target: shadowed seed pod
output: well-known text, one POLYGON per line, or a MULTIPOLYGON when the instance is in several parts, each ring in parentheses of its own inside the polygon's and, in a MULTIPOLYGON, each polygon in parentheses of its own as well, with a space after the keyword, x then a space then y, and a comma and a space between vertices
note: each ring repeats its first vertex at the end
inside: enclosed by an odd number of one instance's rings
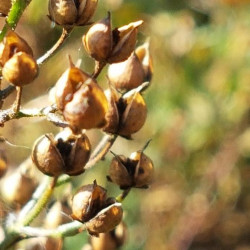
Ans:
POLYGON ((92 250, 115 250, 122 246, 124 243, 127 237, 127 228, 124 222, 121 222, 115 229, 107 233, 101 233, 100 232, 99 237, 91 237, 90 240, 92 248, 92 250))
POLYGON ((125 26, 112 30, 111 25, 110 14, 109 12, 108 17, 94 24, 82 38, 83 44, 88 54, 96 60, 96 61, 112 63, 121 62, 125 60, 130 56, 133 51, 135 47, 138 29, 138 27, 144 22, 142 21, 133 22, 125 26))
POLYGON ((4 151, 0 150, 0 178, 6 173, 7 169, 7 161, 4 151))
POLYGON ((84 166, 88 160, 90 156, 91 146, 89 140, 85 134, 80 134, 76 135, 72 133, 69 129, 65 129, 54 138, 53 134, 48 134, 44 135, 37 139, 34 145, 32 152, 32 159, 37 168, 42 172, 47 175, 52 176, 58 176, 64 173, 72 176, 80 174, 84 172, 84 166))
POLYGON ((106 190, 100 186, 98 186, 95 180, 93 184, 86 185, 81 187, 72 198, 72 218, 81 222, 85 222, 89 220, 95 216, 104 206, 105 208, 106 201, 107 199, 106 190))
POLYGON ((140 61, 142 65, 144 73, 144 80, 142 81, 151 81, 153 72, 153 68, 152 57, 150 53, 149 46, 150 46, 149 39, 148 39, 145 43, 137 48, 136 47, 135 53, 140 61))
POLYGON ((74 131, 78 131, 82 129, 87 129, 103 127, 106 123, 105 118, 106 113, 108 109, 108 103, 103 91, 91 77, 76 67, 71 63, 70 67, 60 78, 56 84, 55 97, 58 108, 62 111, 65 119, 69 124, 74 131))
POLYGON ((110 88, 110 90, 105 92, 109 101, 109 108, 106 117, 107 123, 103 130, 106 132, 120 135, 129 138, 133 134, 139 131, 145 123, 147 115, 147 109, 146 104, 142 96, 139 92, 129 92, 120 98, 117 93, 114 89, 110 88))
POLYGON ((0 16, 4 16, 8 15, 9 9, 10 11, 11 4, 11 0, 1 0, 0 3, 0 16))
POLYGON ((94 14, 95 11, 98 3, 98 0, 49 0, 49 7, 48 5, 49 13, 49 18, 53 21, 59 25, 69 26, 74 25, 86 25, 94 14))
POLYGON ((131 154, 129 158, 122 155, 116 155, 112 160, 109 170, 109 174, 108 179, 113 182, 120 186, 121 189, 126 189, 131 187, 142 188, 146 188, 152 182, 153 178, 154 168, 153 163, 150 158, 140 151, 138 151, 131 154))

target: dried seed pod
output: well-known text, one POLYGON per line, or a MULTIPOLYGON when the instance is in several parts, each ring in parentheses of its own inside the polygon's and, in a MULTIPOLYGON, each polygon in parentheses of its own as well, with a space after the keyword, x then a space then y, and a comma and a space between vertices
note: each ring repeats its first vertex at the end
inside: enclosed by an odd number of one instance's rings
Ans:
POLYGON ((133 186, 133 174, 135 167, 136 166, 131 165, 129 161, 125 156, 121 155, 116 155, 112 160, 110 164, 109 173, 109 179, 121 187, 121 189, 125 189, 129 187, 133 186), (132 171, 129 170, 131 169, 132 171))
POLYGON ((3 66, 15 53, 20 52, 24 52, 33 57, 33 53, 32 50, 26 41, 13 31, 8 31, 2 42, 0 44, 0 65, 3 66))
POLYGON ((135 52, 143 67, 144 73, 144 80, 142 81, 151 81, 153 72, 153 68, 152 57, 149 50, 149 40, 142 45, 138 47, 135 51, 135 52))
POLYGON ((111 28, 110 14, 109 12, 108 17, 94 24, 89 30, 83 37, 82 41, 87 53, 97 61, 103 62, 114 63, 121 62, 125 60, 130 56, 133 51, 135 47, 138 27, 144 22, 142 21, 137 21, 113 30, 113 32, 111 28))
POLYGON ((7 161, 4 151, 0 150, 0 178, 6 173, 7 169, 7 161))
POLYGON ((25 204, 31 197, 31 196, 37 185, 36 181, 34 180, 33 176, 30 175, 30 173, 24 172, 19 169, 17 169, 17 170, 3 179, 1 185, 1 193, 4 200, 9 203, 16 203, 21 206, 25 204))
POLYGON ((9 9, 10 11, 11 4, 11 0, 1 0, 0 5, 0 13, 3 17, 4 16, 8 15, 9 9))
POLYGON ((142 25, 144 21, 140 20, 139 21, 133 22, 127 25, 121 27, 116 30, 116 28, 113 32, 113 47, 112 52, 108 59, 108 63, 116 63, 121 62, 127 59, 131 54, 134 51, 136 43, 138 30, 138 27, 142 25), (114 42, 117 41, 116 43, 114 42))
POLYGON ((72 218, 77 220, 81 222, 85 222, 89 220, 95 216, 106 204, 107 197, 106 194, 106 190, 100 186, 98 186, 95 180, 93 184, 86 185, 80 188, 73 197, 72 202, 72 218))
POLYGON ((96 216, 86 223, 86 227, 88 231, 91 235, 97 235, 97 237, 99 233, 106 233, 112 230, 121 222, 123 213, 122 207, 120 203, 115 203, 101 210, 96 216))
POLYGON ((108 179, 120 186, 121 189, 126 189, 132 187, 140 188, 144 188, 148 186, 152 182, 154 170, 153 164, 150 158, 140 151, 138 151, 131 154, 129 158, 127 158, 121 155, 116 155, 112 160, 109 170, 109 174, 108 179))
POLYGON ((55 97, 56 103, 58 108, 62 111, 64 110, 66 104, 72 100, 73 96, 73 95, 80 87, 80 86, 90 78, 90 76, 78 68, 74 66, 74 65, 71 60, 71 58, 69 58, 70 66, 62 75, 57 82, 55 86, 55 97))
POLYGON ((113 40, 112 42, 112 32, 111 27, 110 14, 109 13, 108 17, 94 24, 83 37, 82 40, 87 53, 97 61, 105 61, 111 53, 113 40))
POLYGON ((121 222, 115 229, 107 233, 101 233, 100 232, 99 237, 91 237, 90 239, 93 250, 115 250, 122 246, 124 243, 127 237, 127 228, 124 222, 121 222))
POLYGON ((113 88, 110 88, 104 91, 106 98, 107 96, 108 104, 108 110, 105 117, 106 121, 106 124, 104 128, 103 127, 103 131, 114 134, 116 134, 118 133, 119 123, 119 113, 117 105, 119 98, 117 94, 113 88))
POLYGON ((73 65, 73 64, 70 60, 70 68, 67 70, 65 72, 56 83, 55 95, 55 99, 58 107, 63 113, 64 117, 69 123, 70 127, 76 132, 82 129, 88 129, 101 127, 105 125, 105 115, 108 109, 108 103, 103 91, 91 77, 73 65))
POLYGON ((135 187, 139 188, 142 187, 147 187, 152 182, 154 173, 154 168, 152 160, 150 158, 140 151, 139 151, 132 153, 129 157, 131 161, 137 163, 135 171, 134 178, 135 187))
POLYGON ((24 52, 18 52, 13 55, 4 65, 2 72, 3 77, 9 82, 17 86, 22 86, 26 85, 30 83, 35 79, 38 74, 38 67, 36 61, 31 56, 24 52))
POLYGON ((49 17, 50 19, 59 25, 69 26, 72 25, 83 25, 87 24, 93 15, 95 11, 97 6, 98 0, 51 0, 49 1, 49 5, 48 7, 50 16, 49 17))
POLYGON ((142 83, 144 79, 144 72, 142 64, 135 53, 133 53, 126 61, 118 63, 111 64, 109 67, 108 72, 108 77, 112 85, 114 85, 117 89, 126 90, 130 90, 137 87, 142 84, 142 83))
POLYGON ((65 129, 64 131, 58 134, 54 140, 53 134, 48 134, 44 135, 37 139, 34 145, 32 152, 32 159, 35 164, 40 171, 47 175, 52 176, 58 176, 63 173, 70 175, 78 175, 84 172, 84 166, 88 160, 90 156, 91 145, 86 135, 84 134, 75 135, 65 129))
POLYGON ((147 114, 147 109, 146 104, 141 94, 137 92, 136 91, 133 95, 127 96, 125 94, 123 98, 125 103, 126 108, 122 115, 121 120, 119 131, 119 135, 125 136, 129 136, 134 133, 140 130, 144 124, 146 120, 147 114))
POLYGON ((69 123, 71 128, 77 131, 81 129, 99 128, 104 126, 106 122, 105 117, 106 113, 108 109, 108 103, 103 91, 95 82, 93 79, 89 78, 74 94, 72 100, 66 104, 63 113, 64 117, 69 123))

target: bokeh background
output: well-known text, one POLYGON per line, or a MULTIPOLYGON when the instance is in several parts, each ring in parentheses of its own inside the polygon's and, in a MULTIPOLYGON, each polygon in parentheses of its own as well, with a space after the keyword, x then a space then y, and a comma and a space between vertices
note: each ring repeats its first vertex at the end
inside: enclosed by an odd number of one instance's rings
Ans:
MULTIPOLYGON (((148 119, 142 130, 133 136, 134 140, 118 139, 112 149, 115 153, 127 155, 143 147, 147 140, 153 139, 145 153, 151 157, 155 165, 155 175, 154 182, 148 190, 133 190, 124 202, 125 220, 128 227, 128 238, 123 250, 144 249, 148 250, 159 249, 180 250, 184 249, 203 250, 227 249, 250 250, 250 98, 250 1, 246 0, 136 0, 102 0, 99 4, 98 10, 93 20, 102 19, 110 9, 114 27, 141 19, 145 21, 138 38, 138 45, 143 43, 149 36, 154 66, 154 74, 151 86, 144 94, 148 107, 148 119)), ((80 27, 75 29, 63 48, 40 69, 40 76, 33 84, 24 88, 23 104, 28 103, 28 106, 46 106, 46 97, 38 97, 47 94, 68 65, 66 54, 70 54, 75 62, 81 60, 81 68, 88 72, 93 71, 93 60, 88 57, 81 44, 81 37, 88 28, 80 27)), ((50 48, 60 35, 61 29, 52 25, 47 16, 47 1, 37 0, 32 2, 24 14, 17 28, 17 32, 27 40, 34 50, 36 58, 40 56, 50 48)), ((59 131, 54 125, 40 119, 22 119, 7 123, 0 133, 14 144, 30 148, 14 147, 5 144, 0 145, 8 151, 9 166, 15 168, 28 156, 34 140, 43 133, 59 131)), ((119 189, 106 181, 106 175, 112 154, 108 154, 105 160, 86 173, 83 178, 76 177, 75 188, 81 184, 90 183, 95 179, 109 190, 109 194, 115 196, 120 193, 119 189)), ((65 240, 64 249, 80 249, 87 241, 86 232, 65 240)), ((94 146, 97 143, 101 134, 93 130, 88 133, 94 146)), ((101 86, 107 87, 105 69, 99 79, 101 86)), ((5 108, 13 102, 14 95, 6 99, 5 108)))

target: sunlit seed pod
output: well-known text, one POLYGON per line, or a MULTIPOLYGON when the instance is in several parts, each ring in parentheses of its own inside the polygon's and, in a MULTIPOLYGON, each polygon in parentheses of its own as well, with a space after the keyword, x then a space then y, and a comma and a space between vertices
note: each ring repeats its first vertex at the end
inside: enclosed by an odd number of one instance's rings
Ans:
POLYGON ((136 47, 135 53, 140 61, 143 67, 144 75, 144 80, 142 81, 151 81, 153 73, 153 68, 152 57, 150 53, 149 46, 149 40, 142 45, 137 48, 136 47))
POLYGON ((91 235, 95 235, 98 236, 99 233, 106 233, 112 230, 120 223, 122 219, 123 213, 122 207, 120 203, 115 203, 101 210, 96 216, 86 223, 86 227, 88 231, 91 235))
POLYGON ((4 178, 1 183, 1 195, 5 201, 11 204, 15 203, 22 206, 23 205, 31 198, 31 196, 37 185, 36 181, 34 179, 31 175, 27 173, 23 173, 17 169, 17 170, 4 178))
POLYGON ((107 96, 108 104, 108 111, 107 111, 105 116, 106 124, 102 131, 104 131, 108 133, 116 134, 118 132, 119 120, 119 114, 117 104, 119 98, 117 95, 117 94, 113 88, 110 88, 104 91, 106 98, 107 96))
POLYGON ((136 163, 137 163, 136 166, 134 177, 134 181, 135 187, 140 188, 146 187, 152 183, 154 174, 154 166, 152 161, 150 158, 140 151, 139 151, 132 153, 129 158, 131 159, 130 160, 136 163))
POLYGON ((43 173, 50 176, 58 176, 64 172, 65 166, 63 159, 57 147, 56 146, 56 142, 52 134, 47 134, 42 136, 35 141, 34 146, 32 150, 32 159, 37 168, 43 173))
POLYGON ((11 0, 1 0, 0 3, 0 13, 3 17, 4 16, 8 15, 9 9, 10 11, 11 4, 11 0))
POLYGON ((90 237, 90 239, 91 245, 93 249, 91 250, 115 250, 122 246, 124 243, 127 237, 127 228, 124 222, 121 222, 115 229, 107 233, 100 233, 98 237, 90 237))
POLYGON ((77 8, 74 0, 50 0, 48 8, 50 17, 51 20, 60 25, 73 25, 77 20, 78 13, 77 12, 77 8))
POLYGON ((78 68, 74 66, 72 62, 70 60, 70 66, 62 75, 57 82, 55 86, 55 98, 58 109, 62 111, 67 103, 71 101, 73 97, 73 95, 80 87, 90 76, 78 68))
POLYGON ((119 135, 126 136, 130 136, 130 135, 139 131, 145 123, 147 115, 147 109, 146 104, 141 94, 137 92, 135 94, 125 98, 124 100, 126 108, 122 115, 122 122, 121 120, 119 131, 119 135))
POLYGON ((5 64, 2 70, 2 74, 5 79, 16 86, 22 86, 26 85, 30 83, 37 77, 38 73, 38 67, 36 62, 31 56, 24 52, 18 52, 13 55, 5 64))
POLYGON ((92 184, 86 185, 80 188, 73 197, 72 200, 72 214, 71 216, 72 218, 81 222, 85 222, 89 220, 95 216, 105 205, 107 199, 106 190, 100 186, 95 182, 92 184))
POLYGON ((112 36, 113 34, 113 45, 112 52, 107 60, 107 62, 111 64, 121 62, 126 60, 131 54, 134 51, 136 43, 138 30, 138 27, 142 25, 143 21, 139 20, 140 21, 129 23, 131 24, 126 25, 114 30, 113 31, 112 36))
POLYGON ((6 172, 8 167, 7 162, 7 161, 4 151, 0 150, 0 179, 6 172))
POLYGON ((111 83, 115 88, 123 90, 130 90, 137 87, 142 84, 142 83, 144 79, 144 72, 142 64, 136 55, 136 54, 133 53, 126 61, 118 63, 111 64, 109 67, 108 72, 108 77, 111 83))
POLYGON ((15 53, 20 52, 24 52, 32 57, 33 57, 33 53, 32 50, 26 41, 13 31, 8 31, 2 42, 0 44, 0 65, 3 66, 15 53))
POLYGON ((101 128, 106 124, 105 116, 108 109, 108 103, 103 91, 94 81, 93 79, 89 78, 74 94, 72 100, 66 104, 63 113, 65 119, 73 130, 76 131, 83 129, 101 128))
POLYGON ((87 136, 83 134, 74 135, 70 129, 66 129, 61 132, 54 138, 53 134, 48 134, 44 135, 37 140, 34 145, 32 152, 32 159, 35 164, 40 171, 47 175, 52 176, 58 176, 63 173, 72 176, 79 175, 85 171, 84 167, 90 157, 91 145, 87 136))
POLYGON ((127 166, 128 164, 127 158, 125 156, 121 155, 116 155, 112 160, 110 164, 109 171, 109 177, 113 183, 117 184, 118 185, 123 189, 130 187, 133 185, 133 169, 130 169, 131 166, 127 166))
POLYGON ((110 16, 109 14, 108 17, 100 21, 93 24, 86 34, 82 37, 83 44, 88 54, 97 61, 106 61, 106 60, 110 54, 112 49, 112 34, 110 16))

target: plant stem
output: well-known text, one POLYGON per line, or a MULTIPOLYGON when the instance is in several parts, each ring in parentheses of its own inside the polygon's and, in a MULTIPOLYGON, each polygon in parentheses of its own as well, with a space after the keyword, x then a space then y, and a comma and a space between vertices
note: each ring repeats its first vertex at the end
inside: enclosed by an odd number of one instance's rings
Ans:
POLYGON ((57 177, 53 177, 52 181, 51 182, 47 188, 44 193, 42 193, 38 200, 36 202, 32 209, 23 220, 23 221, 17 223, 25 226, 29 225, 35 218, 36 218, 47 203, 50 198, 52 194, 57 181, 57 177))
POLYGON ((122 202, 123 202, 125 198, 126 198, 129 193, 131 189, 132 188, 129 188, 125 190, 121 193, 123 194, 120 194, 120 195, 116 197, 116 201, 121 203, 122 202))
POLYGON ((13 110, 14 114, 17 114, 19 112, 21 103, 22 89, 22 87, 16 87, 17 91, 16 101, 15 102, 13 106, 13 110))
POLYGON ((63 28, 62 34, 61 35, 57 42, 55 43, 51 49, 47 51, 44 55, 37 59, 37 64, 40 65, 42 64, 52 56, 62 45, 69 36, 71 32, 73 29, 73 27, 69 27, 71 28, 63 28))
POLYGON ((105 67, 106 63, 107 62, 103 62, 95 61, 95 67, 94 71, 92 75, 92 77, 96 79, 99 75, 104 67, 105 67))
POLYGON ((5 35, 9 29, 10 29, 14 30, 22 14, 25 9, 29 4, 32 1, 30 0, 16 0, 12 1, 12 6, 10 10, 6 19, 6 22, 0 34, 0 42, 2 41, 5 35))

